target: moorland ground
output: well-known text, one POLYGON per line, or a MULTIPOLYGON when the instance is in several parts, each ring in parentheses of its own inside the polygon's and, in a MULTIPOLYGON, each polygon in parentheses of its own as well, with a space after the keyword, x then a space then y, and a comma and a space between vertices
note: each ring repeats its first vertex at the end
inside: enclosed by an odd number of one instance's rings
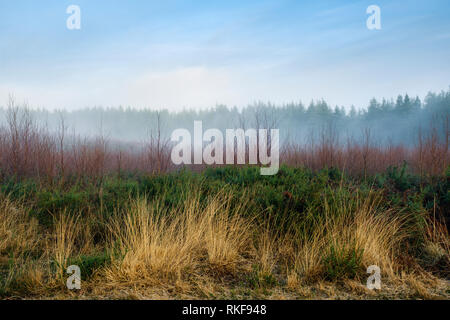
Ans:
POLYGON ((407 166, 389 168, 384 172, 367 176, 354 177, 334 168, 315 171, 305 168, 282 166, 277 176, 265 177, 260 175, 258 167, 241 167, 210 168, 199 173, 186 170, 163 174, 145 175, 126 174, 105 176, 102 180, 68 179, 44 183, 36 179, 4 179, 0 187, 0 296, 4 299, 115 299, 196 298, 209 299, 310 299, 351 298, 384 299, 449 298, 449 240, 447 229, 450 200, 450 169, 439 176, 420 176, 411 173, 407 166), (81 270, 81 290, 68 290, 66 286, 66 268, 77 264, 81 270), (366 288, 367 268, 372 264, 381 268, 381 290, 370 290, 366 288))

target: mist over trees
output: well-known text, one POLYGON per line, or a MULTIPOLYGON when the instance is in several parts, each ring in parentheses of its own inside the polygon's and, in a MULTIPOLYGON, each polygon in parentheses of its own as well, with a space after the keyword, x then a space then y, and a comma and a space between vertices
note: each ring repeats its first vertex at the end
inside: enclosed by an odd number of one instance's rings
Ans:
MULTIPOLYGON (((130 107, 96 107, 70 111, 49 111, 42 109, 30 109, 30 114, 36 123, 45 126, 51 131, 58 132, 63 122, 66 133, 90 137, 104 136, 113 141, 132 142, 146 141, 150 135, 160 134, 168 139, 173 129, 182 128, 192 130, 194 120, 202 120, 204 129, 215 128, 222 130, 230 128, 279 128, 282 142, 306 143, 318 138, 325 132, 334 139, 335 144, 344 143, 350 139, 357 143, 369 135, 371 140, 378 143, 402 144, 406 146, 412 146, 416 143, 419 134, 426 135, 435 129, 440 138, 445 138, 449 129, 444 127, 450 112, 450 89, 439 93, 430 92, 423 101, 418 97, 412 97, 407 94, 399 96, 395 99, 384 99, 380 101, 373 98, 365 108, 331 106, 324 100, 313 101, 307 105, 300 102, 275 105, 270 103, 258 102, 241 109, 219 105, 203 110, 184 110, 180 112, 170 112, 166 109, 158 110, 141 110, 130 107)), ((0 108, 0 121, 6 124, 7 105, 0 108)))

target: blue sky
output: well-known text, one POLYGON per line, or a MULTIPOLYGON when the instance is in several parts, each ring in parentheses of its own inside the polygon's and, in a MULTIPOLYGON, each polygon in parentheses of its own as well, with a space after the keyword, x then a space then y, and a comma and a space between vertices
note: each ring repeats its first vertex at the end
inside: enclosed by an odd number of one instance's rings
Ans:
POLYGON ((88 106, 130 106, 179 110, 183 108, 204 108, 218 103, 241 106, 260 100, 281 103, 301 100, 306 104, 313 99, 323 98, 334 105, 365 107, 371 97, 392 97, 405 92, 423 97, 429 90, 437 91, 448 89, 450 81, 450 2, 446 0, 412 1, 397 0, 381 1, 340 0, 316 1, 282 0, 204 0, 177 1, 61 0, 0 0, 0 105, 4 104, 10 92, 35 107, 76 109, 88 106), (381 8, 381 30, 368 30, 366 8, 373 3, 381 8), (73 4, 81 7, 81 30, 68 30, 66 8, 73 4))

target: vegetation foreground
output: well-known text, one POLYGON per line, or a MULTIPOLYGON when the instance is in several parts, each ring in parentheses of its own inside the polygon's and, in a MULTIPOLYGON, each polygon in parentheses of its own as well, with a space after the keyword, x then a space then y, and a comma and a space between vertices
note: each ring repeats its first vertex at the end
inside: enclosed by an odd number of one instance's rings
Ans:
POLYGON ((133 175, 109 176, 100 181, 74 180, 41 183, 36 179, 21 180, 9 179, 2 182, 0 200, 0 299, 182 299, 337 299, 449 299, 450 255, 447 228, 450 209, 450 168, 441 176, 428 177, 409 174, 407 168, 389 168, 386 172, 362 178, 351 177, 336 169, 311 170, 283 166, 275 177, 260 177, 258 168, 216 168, 197 173, 184 170, 167 174, 143 176, 133 175), (66 287, 67 269, 72 264, 81 268, 81 290, 70 290, 66 287), (381 270, 381 290, 369 290, 366 286, 367 268, 376 264, 381 270))

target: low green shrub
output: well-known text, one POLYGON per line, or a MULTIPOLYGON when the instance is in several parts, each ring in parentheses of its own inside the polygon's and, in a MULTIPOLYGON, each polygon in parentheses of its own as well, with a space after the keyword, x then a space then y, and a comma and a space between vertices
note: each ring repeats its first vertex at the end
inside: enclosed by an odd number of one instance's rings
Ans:
POLYGON ((359 249, 354 246, 338 248, 334 246, 331 246, 328 253, 323 260, 324 271, 326 279, 333 281, 345 279, 354 279, 362 269, 362 262, 363 250, 359 249))

